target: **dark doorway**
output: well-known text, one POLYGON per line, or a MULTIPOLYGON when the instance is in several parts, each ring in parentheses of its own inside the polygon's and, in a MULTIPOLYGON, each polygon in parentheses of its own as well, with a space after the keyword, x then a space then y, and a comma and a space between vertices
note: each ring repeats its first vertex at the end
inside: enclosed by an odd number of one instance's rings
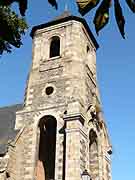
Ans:
POLYGON ((40 169, 39 172, 41 172, 40 176, 38 176, 42 178, 37 179, 39 180, 42 179, 49 180, 54 179, 55 175, 55 161, 56 143, 56 130, 57 124, 56 119, 52 116, 46 116, 42 118, 39 123, 40 133, 39 153, 39 163, 40 169), (42 172, 41 167, 43 168, 43 171, 42 172), (43 178, 41 176, 45 176, 43 178), (40 165, 41 164, 42 162, 42 165, 40 165), (41 173, 43 172, 44 171, 44 173, 41 173))

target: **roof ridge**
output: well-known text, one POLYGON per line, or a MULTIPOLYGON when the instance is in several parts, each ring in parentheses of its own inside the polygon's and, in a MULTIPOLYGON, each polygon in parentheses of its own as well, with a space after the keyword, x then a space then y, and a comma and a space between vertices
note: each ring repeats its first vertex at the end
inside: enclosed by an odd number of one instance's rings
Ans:
POLYGON ((0 106, 0 110, 9 108, 16 107, 23 106, 23 103, 19 103, 17 104, 13 104, 4 106, 0 106))

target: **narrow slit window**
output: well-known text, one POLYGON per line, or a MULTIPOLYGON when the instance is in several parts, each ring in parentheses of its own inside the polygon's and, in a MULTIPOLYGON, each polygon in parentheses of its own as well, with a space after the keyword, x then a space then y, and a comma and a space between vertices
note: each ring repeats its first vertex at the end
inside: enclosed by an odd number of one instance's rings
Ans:
POLYGON ((91 52, 90 51, 90 49, 88 45, 87 47, 87 53, 91 52))
POLYGON ((58 36, 54 36, 51 41, 50 48, 50 58, 58 56, 60 56, 60 38, 58 36))

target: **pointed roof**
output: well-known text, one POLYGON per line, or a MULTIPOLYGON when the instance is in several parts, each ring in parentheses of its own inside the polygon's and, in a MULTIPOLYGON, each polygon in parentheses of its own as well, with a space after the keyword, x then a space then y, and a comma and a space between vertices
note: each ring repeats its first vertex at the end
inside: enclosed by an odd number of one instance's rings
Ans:
POLYGON ((43 24, 38 25, 33 27, 31 32, 30 35, 33 39, 35 33, 37 30, 45 28, 51 26, 65 22, 72 20, 78 21, 82 23, 86 29, 92 41, 96 48, 97 50, 99 47, 99 46, 89 27, 85 19, 77 16, 72 15, 70 11, 66 10, 62 13, 62 14, 51 21, 43 24))
POLYGON ((63 13, 55 18, 54 19, 54 20, 58 20, 68 17, 72 15, 70 11, 66 10, 63 12, 63 13))

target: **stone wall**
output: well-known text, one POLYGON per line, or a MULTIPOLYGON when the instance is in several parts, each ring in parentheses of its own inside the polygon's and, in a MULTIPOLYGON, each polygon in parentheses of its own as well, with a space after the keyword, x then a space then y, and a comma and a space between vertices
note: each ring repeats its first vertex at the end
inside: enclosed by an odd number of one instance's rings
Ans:
MULTIPOLYGON (((99 95, 97 92, 96 69, 96 56, 95 48, 86 30, 81 22, 73 20, 54 25, 43 29, 37 30, 33 39, 33 56, 32 65, 26 90, 24 108, 16 113, 16 129, 20 130, 20 131, 14 143, 14 147, 9 148, 10 161, 9 159, 8 169, 12 180, 36 180, 36 175, 38 163, 39 140, 40 134, 39 127, 38 127, 40 119, 49 115, 53 116, 57 121, 56 146, 55 173, 55 180, 81 180, 81 174, 86 168, 92 176, 94 180, 110 180, 110 161, 109 157, 107 161, 104 155, 107 151, 105 147, 109 147, 107 132, 100 128, 98 118, 93 119, 91 111, 89 107, 92 105, 95 109, 97 99, 100 106, 99 95), (96 161, 93 168, 90 164, 91 162, 89 154, 90 153, 89 144, 90 144, 89 133, 93 128, 97 135, 97 141, 98 147, 96 153, 96 161), (57 57, 49 58, 49 53, 50 41, 53 36, 58 36, 60 39, 60 56, 57 57), (47 87, 53 88, 53 92, 49 96, 46 92, 47 87)), ((92 152, 94 157, 94 152, 92 152)))

